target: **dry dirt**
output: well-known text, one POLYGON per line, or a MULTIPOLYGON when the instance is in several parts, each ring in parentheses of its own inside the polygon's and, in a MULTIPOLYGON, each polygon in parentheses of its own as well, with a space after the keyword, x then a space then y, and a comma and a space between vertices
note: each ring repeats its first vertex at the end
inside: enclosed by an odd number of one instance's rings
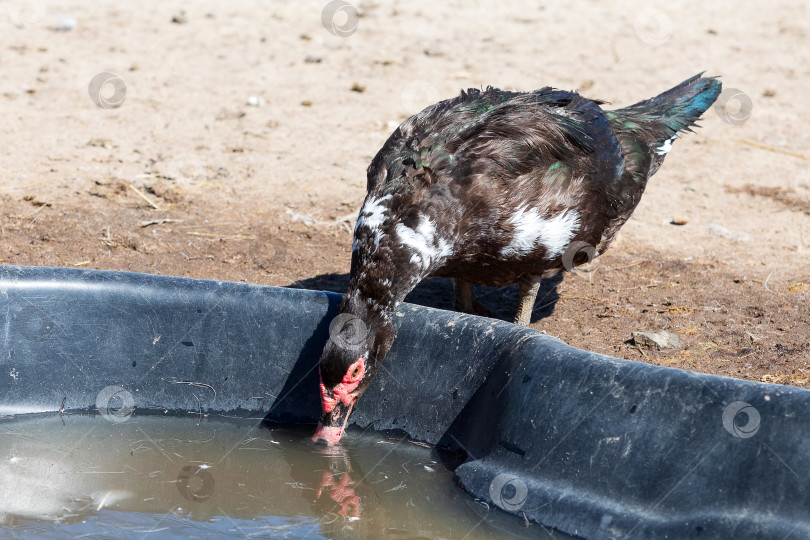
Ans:
MULTIPOLYGON (((580 348, 647 362, 744 378, 810 387, 810 186, 806 96, 810 95, 810 6, 799 1, 768 5, 715 2, 547 3, 526 7, 522 2, 357 2, 357 30, 344 37, 331 34, 320 18, 327 2, 144 2, 5 2, 0 9, 0 264, 62 266, 132 271, 341 291, 346 286, 353 221, 364 197, 366 165, 399 121, 435 101, 455 95, 461 88, 487 86, 527 90, 549 85, 608 100, 617 108, 654 95, 700 71, 721 76, 726 88, 739 90, 724 114, 709 110, 699 131, 679 139, 615 244, 589 273, 568 274, 556 288, 548 283, 538 298, 533 326, 580 348), (87 91, 92 78, 103 71, 119 75, 126 87, 125 102, 116 108, 97 107, 87 91), (632 330, 677 332, 685 348, 667 353, 630 344, 632 330), (71 31, 54 31, 61 12, 76 18, 71 31)), ((516 301, 516 290, 479 288, 479 297, 495 317, 508 318, 516 301)), ((452 290, 446 279, 425 282, 408 300, 449 308, 452 290)), ((338 26, 352 23, 345 11, 334 18, 338 26)))

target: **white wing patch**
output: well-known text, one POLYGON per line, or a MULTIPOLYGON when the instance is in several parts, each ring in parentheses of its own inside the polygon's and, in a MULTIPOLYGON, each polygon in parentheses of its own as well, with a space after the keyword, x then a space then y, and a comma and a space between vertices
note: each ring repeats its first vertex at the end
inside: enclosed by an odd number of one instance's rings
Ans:
MULTIPOLYGON (((379 246, 380 241, 384 235, 381 227, 388 218, 384 214, 389 210, 381 203, 392 198, 391 194, 386 196, 369 200, 365 203, 360 212, 355 228, 355 233, 360 227, 364 227, 374 234, 375 249, 379 246)), ((352 247, 353 252, 357 249, 358 245, 357 239, 355 237, 352 247)))
POLYGON ((672 149, 672 145, 673 141, 679 137, 679 133, 677 131, 672 137, 664 142, 661 146, 656 149, 656 154, 661 155, 665 155, 672 149))
POLYGON ((546 248, 545 259, 552 260, 562 254, 568 244, 580 227, 580 217, 577 211, 569 209, 552 218, 541 217, 539 210, 524 206, 518 208, 515 213, 507 221, 514 226, 514 235, 510 244, 500 251, 504 257, 525 255, 535 250, 539 244, 546 248))
POLYGON ((414 251, 410 263, 419 264, 423 270, 427 270, 434 262, 450 256, 452 252, 450 245, 443 239, 436 237, 435 224, 424 216, 420 216, 419 222, 415 230, 401 223, 396 226, 396 233, 400 242, 414 251))

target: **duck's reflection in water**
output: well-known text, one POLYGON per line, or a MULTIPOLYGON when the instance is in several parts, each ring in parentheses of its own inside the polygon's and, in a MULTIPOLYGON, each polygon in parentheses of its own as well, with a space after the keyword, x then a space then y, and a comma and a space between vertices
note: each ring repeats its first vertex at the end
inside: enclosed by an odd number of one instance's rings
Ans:
POLYGON ((374 538, 378 537, 471 538, 533 537, 543 529, 522 527, 522 520, 493 509, 487 510, 456 488, 447 456, 405 440, 349 432, 340 446, 322 447, 309 441, 313 427, 269 429, 259 421, 203 420, 198 427, 196 419, 134 415, 125 422, 112 423, 99 416, 65 416, 63 420, 55 415, 0 421, 0 535, 23 533, 32 539, 53 534, 74 535, 123 534, 159 530, 164 534, 222 537, 252 535, 282 537, 374 538))

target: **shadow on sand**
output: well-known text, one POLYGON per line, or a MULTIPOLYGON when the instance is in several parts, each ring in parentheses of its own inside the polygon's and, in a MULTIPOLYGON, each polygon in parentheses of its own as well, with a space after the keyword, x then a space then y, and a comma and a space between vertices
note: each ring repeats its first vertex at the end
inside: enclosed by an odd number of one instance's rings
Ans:
MULTIPOLYGON (((488 310, 488 317, 511 322, 518 304, 518 289, 516 285, 505 287, 492 287, 475 285, 474 289, 476 300, 488 310)), ((453 281, 447 278, 430 278, 423 281, 406 297, 405 302, 446 310, 454 310, 453 281)), ((536 300, 531 319, 532 324, 551 315, 559 298, 557 288, 563 278, 562 274, 543 281, 536 300)), ((286 287, 343 293, 348 286, 349 274, 328 273, 294 282, 286 287)))

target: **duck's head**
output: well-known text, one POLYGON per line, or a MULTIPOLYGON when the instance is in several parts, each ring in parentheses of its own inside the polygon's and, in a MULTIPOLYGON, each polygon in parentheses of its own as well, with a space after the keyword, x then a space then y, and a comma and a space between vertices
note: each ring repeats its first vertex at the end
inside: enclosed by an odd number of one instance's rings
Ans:
POLYGON ((393 340, 393 326, 385 319, 370 322, 358 316, 345 312, 337 315, 330 325, 330 337, 319 360, 321 415, 317 430, 311 440, 318 442, 324 442, 328 445, 334 445, 340 441, 355 402, 364 392, 375 377, 381 362, 387 353, 393 340))

